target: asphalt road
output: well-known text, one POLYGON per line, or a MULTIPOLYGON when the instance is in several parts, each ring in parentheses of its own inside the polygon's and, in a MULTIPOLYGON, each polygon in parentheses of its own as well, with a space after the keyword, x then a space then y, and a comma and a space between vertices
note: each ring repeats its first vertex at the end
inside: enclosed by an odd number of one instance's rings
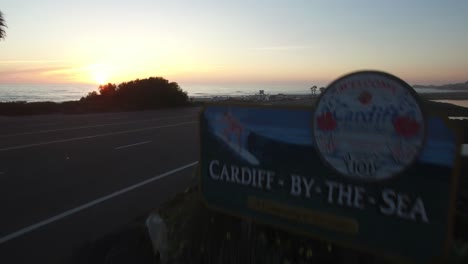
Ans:
POLYGON ((198 156, 198 107, 184 109, 141 112, 79 115, 52 115, 21 117, 0 117, 0 263, 60 263, 69 261, 83 245, 118 229, 136 218, 144 215, 177 193, 186 188, 192 176, 198 156))

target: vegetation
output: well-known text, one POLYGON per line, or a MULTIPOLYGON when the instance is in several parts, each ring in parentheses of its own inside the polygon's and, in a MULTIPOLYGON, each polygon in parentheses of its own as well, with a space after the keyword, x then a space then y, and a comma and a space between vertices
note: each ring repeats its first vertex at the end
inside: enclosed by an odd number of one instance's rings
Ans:
POLYGON ((99 93, 95 92, 91 92, 85 97, 81 98, 80 102, 90 106, 98 107, 103 110, 142 110, 159 108, 164 107, 173 107, 186 105, 188 102, 188 98, 187 93, 183 91, 177 83, 169 81, 160 77, 153 77, 145 79, 139 79, 117 85, 110 83, 99 86, 99 93))
POLYGON ((0 40, 5 38, 6 34, 5 28, 7 27, 6 24, 6 23, 3 17, 3 14, 0 10, 0 40))
POLYGON ((313 95, 315 95, 317 91, 318 87, 317 89, 317 86, 313 85, 315 86, 313 86, 310 88, 313 95))
POLYGON ((169 81, 160 77, 153 77, 145 79, 139 79, 117 85, 111 83, 99 86, 99 92, 94 91, 77 101, 72 101, 59 103, 53 102, 34 102, 28 103, 23 101, 15 102, 6 102, 0 103, 0 115, 25 115, 40 114, 63 113, 82 113, 99 112, 122 111, 133 111, 185 106, 189 104, 187 93, 183 91, 177 83, 169 81))
MULTIPOLYGON (((166 222, 168 231, 168 244, 165 252, 159 252, 161 256, 165 256, 166 263, 276 263, 280 264, 287 263, 342 263, 339 258, 343 252, 357 254, 349 250, 328 243, 315 240, 254 222, 247 221, 210 210, 204 206, 196 185, 193 189, 179 195, 159 208, 159 213, 166 222)), ((366 254, 364 258, 370 258, 366 254)))

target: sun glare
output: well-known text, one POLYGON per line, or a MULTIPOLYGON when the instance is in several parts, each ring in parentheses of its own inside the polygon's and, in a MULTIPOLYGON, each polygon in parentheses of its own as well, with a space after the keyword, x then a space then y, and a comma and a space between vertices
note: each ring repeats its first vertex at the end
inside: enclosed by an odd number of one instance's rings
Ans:
POLYGON ((105 74, 101 73, 96 73, 94 77, 95 81, 99 84, 103 84, 107 83, 107 76, 105 74))

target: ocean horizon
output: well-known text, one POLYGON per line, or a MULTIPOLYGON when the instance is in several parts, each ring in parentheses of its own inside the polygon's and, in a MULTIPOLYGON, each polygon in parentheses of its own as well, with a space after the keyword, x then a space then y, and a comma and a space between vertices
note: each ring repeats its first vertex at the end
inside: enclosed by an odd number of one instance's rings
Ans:
MULTIPOLYGON (((40 102, 49 101, 53 102, 76 101, 93 91, 98 91, 98 85, 88 84, 0 84, 0 102, 15 102, 19 101, 32 102, 40 102)), ((189 97, 203 97, 226 96, 244 96, 258 94, 261 89, 267 94, 275 95, 278 94, 304 95, 311 93, 310 87, 302 84, 191 84, 189 85, 180 85, 183 90, 186 91, 189 97)), ((450 90, 424 89, 420 89, 416 88, 417 93, 440 92, 454 92, 450 90)))
MULTIPOLYGON (((0 102, 8 102, 21 101, 32 102, 49 101, 56 102, 73 101, 78 100, 93 91, 98 91, 98 85, 88 84, 0 84, 0 102)), ((261 84, 193 84, 187 85, 183 84, 179 84, 184 91, 191 97, 233 96, 242 96, 258 94, 260 90, 264 90, 266 94, 311 94, 310 87, 299 84, 273 84, 269 85, 261 84)))

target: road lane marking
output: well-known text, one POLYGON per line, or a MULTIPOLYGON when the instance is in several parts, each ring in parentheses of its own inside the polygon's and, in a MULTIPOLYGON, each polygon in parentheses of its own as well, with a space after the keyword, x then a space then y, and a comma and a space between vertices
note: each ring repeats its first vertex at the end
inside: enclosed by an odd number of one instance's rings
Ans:
POLYGON ((2 244, 19 237, 29 233, 35 230, 74 214, 116 197, 123 194, 131 191, 138 188, 150 183, 161 179, 183 170, 195 166, 199 161, 195 161, 177 168, 158 175, 151 178, 130 186, 97 199, 54 216, 19 230, 0 238, 0 244, 2 244))
POLYGON ((10 147, 0 148, 0 152, 12 150, 15 150, 28 148, 46 145, 74 141, 89 139, 100 137, 103 137, 113 135, 114 135, 137 132, 156 129, 165 128, 198 123, 199 122, 193 121, 191 122, 186 122, 168 125, 157 126, 138 129, 134 129, 130 130, 115 132, 99 134, 95 135, 79 137, 66 139, 56 140, 44 142, 35 143, 31 144, 15 146, 10 147))
POLYGON ((146 144, 152 141, 144 141, 146 142, 141 142, 128 145, 121 146, 116 148, 114 148, 115 150, 131 147, 141 145, 146 144))
POLYGON ((112 123, 96 125, 88 126, 81 126, 65 128, 46 130, 44 130, 28 132, 12 134, 8 134, 0 135, 0 138, 4 138, 18 136, 46 133, 65 131, 82 129, 93 128, 110 126, 119 125, 129 124, 143 122, 153 121, 164 120, 180 118, 190 117, 197 116, 192 114, 190 115, 176 116, 160 118, 156 118, 140 120, 124 122, 112 123))

